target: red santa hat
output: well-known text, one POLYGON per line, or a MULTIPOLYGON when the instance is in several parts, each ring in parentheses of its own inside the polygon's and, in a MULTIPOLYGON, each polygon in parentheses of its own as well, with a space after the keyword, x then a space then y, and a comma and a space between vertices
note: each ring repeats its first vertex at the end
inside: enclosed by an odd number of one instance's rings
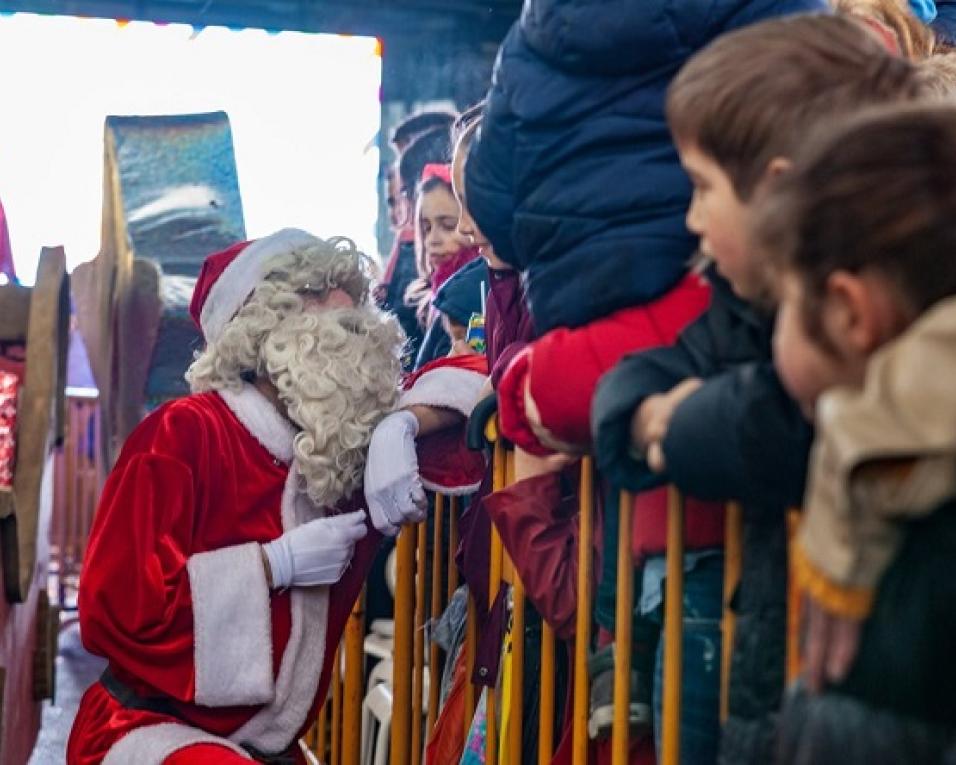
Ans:
POLYGON ((237 243, 222 251, 208 256, 204 262, 195 287, 189 310, 193 319, 202 332, 207 342, 214 342, 220 337, 224 328, 267 274, 274 259, 290 252, 317 244, 320 240, 303 230, 288 228, 259 239, 237 243))

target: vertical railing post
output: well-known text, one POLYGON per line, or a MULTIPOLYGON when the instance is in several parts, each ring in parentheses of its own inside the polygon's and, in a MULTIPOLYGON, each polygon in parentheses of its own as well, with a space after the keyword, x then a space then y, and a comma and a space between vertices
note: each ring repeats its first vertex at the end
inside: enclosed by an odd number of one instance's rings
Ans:
MULTIPOLYGON (((486 695, 486 744, 485 761, 486 765, 498 765, 498 747, 496 678, 491 678, 494 682, 488 687, 486 695)), ((492 608, 501 585, 503 562, 503 552, 502 543, 496 527, 492 523, 491 530, 489 583, 489 609, 492 608)), ((507 478, 505 456, 503 444, 495 429, 493 460, 493 489, 497 491, 505 487, 507 478)))
POLYGON ((587 726, 589 697, 588 656, 590 642, 592 557, 593 492, 593 469, 590 457, 584 457, 581 462, 579 526, 576 627, 575 632, 572 743, 572 765, 587 765, 588 740, 587 726))
POLYGON ((415 616, 413 650, 413 676, 411 730, 411 765, 420 765, 423 751, 422 736, 422 716, 424 697, 424 638, 425 602, 427 567, 427 521, 422 521, 416 526, 417 538, 417 556, 415 598, 415 616))
POLYGON ((617 596, 615 616, 615 650, 614 711, 612 734, 612 765, 627 765, 629 746, 630 681, 631 669, 633 594, 633 578, 634 574, 631 535, 633 499, 629 493, 621 491, 619 501, 617 577, 617 596))
POLYGON ((332 675, 332 734, 331 755, 329 765, 341 765, 342 745, 342 706, 343 696, 341 664, 341 646, 338 646, 334 659, 332 675))
POLYGON ((467 737, 476 709, 476 687, 472 680, 472 673, 475 667, 477 639, 477 615, 475 602, 473 596, 469 592, 467 608, 465 644, 466 667, 465 694, 464 734, 467 737))
POLYGON ((364 652, 363 647, 365 628, 365 594, 364 589, 357 599, 346 625, 344 645, 345 655, 345 674, 342 718, 344 735, 342 741, 342 765, 359 765, 361 753, 361 718, 364 689, 364 652))
POLYGON ((720 691, 720 721, 725 722, 729 715, 729 693, 731 668, 735 630, 735 614, 731 606, 732 599, 740 578, 742 551, 742 512, 739 503, 727 503, 725 510, 725 545, 723 618, 721 623, 722 641, 720 691))
POLYGON ((452 496, 448 498, 449 510, 449 525, 448 536, 449 540, 447 564, 447 579, 446 602, 450 602, 458 586, 458 572, 455 560, 459 543, 458 522, 458 497, 452 496))
POLYGON ((667 567, 665 601, 665 646, 664 650, 662 760, 663 765, 678 765, 680 760, 681 696, 682 672, 684 521, 684 500, 675 488, 669 487, 668 492, 667 547, 667 567))
MULTIPOLYGON (((66 576, 72 578, 81 564, 79 553, 82 532, 80 516, 85 504, 82 500, 80 489, 84 482, 77 480, 83 471, 80 447, 82 435, 79 426, 83 419, 82 412, 75 399, 70 399, 68 407, 69 427, 63 449, 65 459, 66 477, 65 505, 62 521, 62 534, 59 555, 59 574, 61 589, 66 576)), ((72 587, 76 582, 68 582, 72 587)))
MULTIPOLYGON (((432 626, 440 618, 442 610, 442 565, 443 555, 445 496, 436 493, 433 527, 433 543, 431 573, 431 607, 430 611, 432 626)), ((440 658, 441 650, 437 642, 431 639, 429 647, 429 685, 426 732, 425 736, 426 742, 431 734, 437 718, 440 697, 441 677, 440 658)))
POLYGON ((553 755, 554 721, 555 707, 555 645, 554 632, 544 619, 542 621, 541 650, 541 663, 539 721, 538 765, 549 765, 553 755))
MULTIPOLYGON (((799 675, 801 667, 799 639, 801 616, 801 598, 799 589, 788 564, 787 591, 787 623, 786 646, 786 681, 788 685, 794 682, 799 675)), ((791 509, 787 511, 788 555, 788 563, 791 559, 790 551, 799 526, 801 513, 799 509, 791 509)))
POLYGON ((413 526, 404 526, 400 532, 397 543, 396 585, 394 617, 393 685, 393 697, 390 739, 391 748, 389 761, 390 765, 409 765, 411 749, 410 741, 411 723, 413 623, 414 573, 417 529, 413 526))
MULTIPOLYGON (((508 765, 521 765, 522 759, 523 708, 524 694, 524 660, 525 614, 526 600, 524 587, 517 569, 512 564, 512 646, 511 701, 510 705, 508 765)), ((514 452, 509 450, 506 457, 506 479, 508 486, 516 481, 514 452)))
POLYGON ((328 700, 322 707, 319 714, 316 733, 316 743, 314 751, 322 763, 326 763, 329 752, 328 750, 329 744, 328 725, 329 703, 328 700))

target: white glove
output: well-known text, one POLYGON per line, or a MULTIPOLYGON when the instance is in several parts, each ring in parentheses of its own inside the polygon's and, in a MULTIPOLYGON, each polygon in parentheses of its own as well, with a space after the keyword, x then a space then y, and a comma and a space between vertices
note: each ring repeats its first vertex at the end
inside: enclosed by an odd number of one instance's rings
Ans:
POLYGON ((298 526, 272 541, 262 545, 271 569, 273 588, 279 589, 291 586, 309 586, 333 584, 340 579, 351 560, 356 542, 366 536, 365 512, 361 510, 340 515, 317 519, 298 526))
POLYGON ((419 475, 415 443, 419 425, 416 415, 408 411, 400 411, 387 416, 376 428, 370 441, 365 471, 364 488, 370 519, 377 530, 391 537, 397 534, 400 526, 407 523, 416 523, 424 520, 427 510, 425 492, 419 475))

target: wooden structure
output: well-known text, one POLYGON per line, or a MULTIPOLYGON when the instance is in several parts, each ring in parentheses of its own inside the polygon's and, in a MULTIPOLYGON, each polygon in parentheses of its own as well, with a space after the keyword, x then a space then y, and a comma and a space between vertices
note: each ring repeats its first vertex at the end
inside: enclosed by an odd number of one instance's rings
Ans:
POLYGON ((73 271, 74 304, 100 397, 105 465, 112 465, 124 440, 143 417, 148 405, 189 392, 182 376, 202 340, 187 311, 196 276, 206 255, 246 238, 229 121, 223 112, 206 114, 142 117, 108 117, 105 125, 104 182, 101 249, 96 258, 73 271))
POLYGON ((20 765, 28 760, 40 723, 40 700, 53 695, 53 662, 56 654, 56 613, 45 594, 52 504, 52 449, 64 437, 63 399, 68 336, 69 292, 63 248, 44 249, 40 257, 36 283, 32 289, 11 285, 0 286, 0 342, 7 344, 25 343, 26 357, 17 410, 15 464, 12 487, 0 490, 0 567, 3 583, 3 596, 0 600, 0 759, 4 765, 20 765))

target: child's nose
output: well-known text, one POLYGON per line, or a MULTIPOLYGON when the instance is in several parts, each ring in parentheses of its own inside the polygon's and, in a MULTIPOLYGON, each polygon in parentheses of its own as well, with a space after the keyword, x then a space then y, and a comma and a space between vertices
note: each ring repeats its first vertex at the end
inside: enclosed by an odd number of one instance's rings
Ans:
POLYGON ((685 220, 685 224, 690 232, 699 236, 703 234, 703 223, 699 204, 695 193, 688 208, 685 220))

